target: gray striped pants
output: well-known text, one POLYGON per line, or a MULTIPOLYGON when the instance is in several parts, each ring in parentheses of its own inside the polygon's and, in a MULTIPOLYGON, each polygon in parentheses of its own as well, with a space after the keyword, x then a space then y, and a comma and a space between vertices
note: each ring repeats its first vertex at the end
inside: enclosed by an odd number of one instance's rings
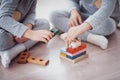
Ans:
MULTIPOLYGON (((108 18, 107 20, 102 23, 100 24, 102 25, 98 25, 97 28, 90 30, 79 36, 80 39, 81 37, 81 40, 86 41, 88 34, 91 33, 99 35, 107 36, 113 33, 116 29, 116 23, 112 18, 108 18)), ((50 20, 55 27, 59 29, 59 30, 63 32, 67 32, 69 28, 68 26, 68 22, 70 17, 70 13, 69 13, 65 11, 54 11, 50 16, 50 20)), ((82 19, 85 20, 85 16, 81 15, 82 19)))

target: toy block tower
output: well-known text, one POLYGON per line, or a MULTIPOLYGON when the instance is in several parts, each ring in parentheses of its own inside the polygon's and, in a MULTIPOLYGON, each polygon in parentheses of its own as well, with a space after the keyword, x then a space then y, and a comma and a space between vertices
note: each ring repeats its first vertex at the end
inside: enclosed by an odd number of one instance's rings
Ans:
POLYGON ((67 47, 61 48, 60 53, 60 57, 65 59, 71 62, 75 63, 88 57, 88 55, 86 53, 86 44, 85 43, 81 43, 81 41, 76 40, 76 41, 71 43, 71 47, 65 48, 67 47))

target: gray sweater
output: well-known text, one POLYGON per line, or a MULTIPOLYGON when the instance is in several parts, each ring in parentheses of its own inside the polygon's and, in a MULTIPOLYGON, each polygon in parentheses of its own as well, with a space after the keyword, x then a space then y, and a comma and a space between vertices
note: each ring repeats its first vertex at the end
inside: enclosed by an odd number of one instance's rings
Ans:
POLYGON ((2 0, 0 8, 0 28, 1 28, 9 32, 15 36, 19 37, 21 38, 26 30, 28 29, 25 25, 29 23, 33 24, 34 26, 35 16, 36 0, 2 0), (14 12, 15 11, 19 11, 21 14, 19 21, 16 21, 16 20, 12 18, 12 16, 14 12))
POLYGON ((79 10, 80 12, 80 14, 84 15, 85 19, 86 18, 85 22, 87 22, 94 28, 99 25, 109 17, 112 15, 112 17, 117 18, 114 16, 117 16, 118 17, 120 13, 119 12, 118 6, 116 2, 116 0, 101 0, 101 4, 100 8, 97 8, 94 4, 96 0, 69 0, 69 5, 70 3, 69 8, 69 12, 73 9, 75 8, 79 10))

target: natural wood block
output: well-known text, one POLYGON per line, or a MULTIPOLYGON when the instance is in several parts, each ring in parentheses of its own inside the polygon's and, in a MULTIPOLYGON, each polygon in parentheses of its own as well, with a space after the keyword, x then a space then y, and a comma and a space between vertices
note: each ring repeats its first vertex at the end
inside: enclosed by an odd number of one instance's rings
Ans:
POLYGON ((79 62, 80 61, 86 58, 88 58, 88 54, 84 54, 86 55, 83 55, 73 60, 70 59, 61 55, 60 54, 60 58, 62 58, 73 63, 79 62))
POLYGON ((17 63, 22 64, 28 63, 27 62, 27 58, 29 57, 30 53, 28 52, 21 52, 23 53, 19 53, 21 54, 19 55, 17 63))
POLYGON ((61 56, 62 56, 66 57, 67 55, 65 53, 61 52, 60 55, 61 56))
POLYGON ((49 64, 49 60, 43 60, 43 59, 30 56, 31 57, 28 57, 27 61, 30 63, 37 64, 43 66, 45 66, 49 64))

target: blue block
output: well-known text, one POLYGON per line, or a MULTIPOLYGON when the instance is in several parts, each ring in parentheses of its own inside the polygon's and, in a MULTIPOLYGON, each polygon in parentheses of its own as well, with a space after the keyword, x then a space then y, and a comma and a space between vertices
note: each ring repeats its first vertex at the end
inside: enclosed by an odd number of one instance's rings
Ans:
POLYGON ((87 53, 85 52, 87 51, 85 51, 81 53, 72 57, 68 55, 66 57, 73 60, 74 59, 79 57, 87 53))
POLYGON ((66 48, 64 47, 65 48, 61 48, 60 52, 67 54, 66 53, 66 48))

